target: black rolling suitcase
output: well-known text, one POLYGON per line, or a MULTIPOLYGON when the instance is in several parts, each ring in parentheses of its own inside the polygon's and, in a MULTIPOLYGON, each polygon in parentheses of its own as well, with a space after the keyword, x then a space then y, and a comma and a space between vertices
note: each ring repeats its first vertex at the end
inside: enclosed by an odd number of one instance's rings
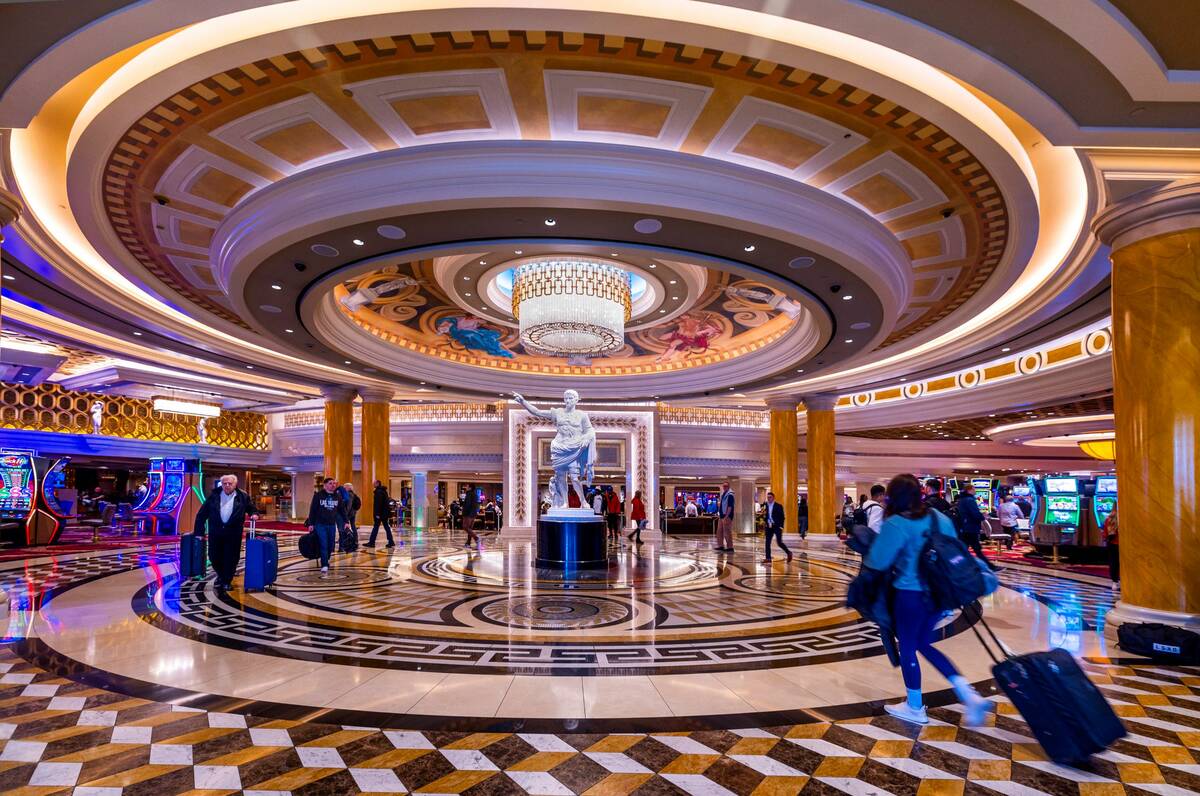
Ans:
POLYGON ((1121 650, 1159 662, 1180 665, 1200 665, 1200 634, 1178 627, 1157 623, 1123 623, 1118 628, 1118 644, 1121 650))
POLYGON ((194 534, 185 534, 180 537, 179 559, 179 573, 182 580, 205 577, 207 564, 207 552, 206 537, 198 535, 194 534))
POLYGON ((1061 649, 1012 656, 1007 653, 980 615, 978 619, 1006 658, 998 661, 976 627, 971 625, 995 663, 992 672, 997 685, 1016 707, 1049 757, 1059 764, 1083 763, 1093 754, 1100 752, 1127 733, 1125 728, 1101 692, 1088 678, 1071 654, 1061 649))

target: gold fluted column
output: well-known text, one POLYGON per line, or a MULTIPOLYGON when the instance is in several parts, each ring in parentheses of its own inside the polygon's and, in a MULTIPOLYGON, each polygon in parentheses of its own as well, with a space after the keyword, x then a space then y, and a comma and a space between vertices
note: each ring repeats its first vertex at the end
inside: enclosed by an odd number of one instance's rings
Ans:
POLYGON ((829 394, 804 397, 807 424, 806 441, 806 461, 809 513, 809 533, 828 534, 835 532, 835 520, 840 510, 841 501, 837 486, 836 471, 834 407, 838 398, 829 394))
MULTIPOLYGON (((361 483, 359 487, 359 493, 363 503, 367 507, 373 494, 374 482, 379 479, 386 487, 390 482, 390 402, 394 391, 386 388, 359 388, 358 393, 362 401, 360 436, 361 483)), ((374 509, 366 508, 368 513, 374 509)))
POLYGON ((343 387, 325 387, 320 391, 325 399, 324 430, 324 477, 334 477, 341 483, 353 480, 353 402, 355 389, 343 387))
POLYGON ((1200 398, 1196 397, 1200 374, 1200 180, 1189 179, 1135 194, 1100 213, 1094 226, 1099 238, 1112 247, 1113 358, 1122 599, 1107 617, 1111 627, 1126 622, 1160 622, 1200 629, 1200 398))
POLYGON ((784 532, 789 534, 798 532, 797 512, 798 478, 798 449, 799 445, 797 415, 798 401, 793 398, 780 397, 768 400, 770 435, 770 488, 774 492, 776 501, 783 507, 785 514, 784 532))
MULTIPOLYGON (((0 229, 12 223, 19 217, 21 209, 21 205, 15 194, 0 187, 0 229)), ((2 234, 0 234, 0 251, 2 251, 4 239, 2 234)), ((2 272, 2 265, 0 265, 0 272, 2 272)))

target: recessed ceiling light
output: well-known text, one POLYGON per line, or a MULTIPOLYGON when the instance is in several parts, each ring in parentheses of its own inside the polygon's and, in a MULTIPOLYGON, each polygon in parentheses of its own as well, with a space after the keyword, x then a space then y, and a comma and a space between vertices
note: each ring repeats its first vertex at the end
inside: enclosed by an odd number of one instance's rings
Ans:
POLYGON ((902 382, 906 382, 907 380, 907 378, 905 377, 901 377, 900 380, 902 382))
POLYGON ((276 284, 272 284, 271 287, 274 290, 280 291, 284 289, 283 288, 282 285, 276 284))
POLYGON ((803 373, 805 372, 804 369, 797 369, 796 373, 803 373))
POLYGON ((1001 349, 1001 351, 1006 353, 1011 351, 1011 348, 1009 347, 1005 347, 1001 349))
POLYGON ((473 295, 469 292, 468 292, 464 294, 466 297, 470 297, 473 295))
POLYGON ((11 281, 15 281, 16 277, 10 274, 4 274, 3 276, 4 280, 11 281))
POLYGON ((618 257, 619 256, 617 252, 612 252, 611 251, 610 256, 614 257, 618 257))
POLYGON ((988 415, 990 417, 994 417, 997 415, 993 413, 988 415))
POLYGON ((514 250, 514 254, 519 255, 523 254, 523 250, 514 250))
POLYGON ((471 277, 469 276, 464 276, 463 279, 465 281, 470 281, 471 277))
POLYGON ((659 312, 660 314, 664 314, 668 311, 665 309, 660 309, 659 312))
POLYGON ((142 332, 138 331, 133 331, 133 335, 136 336, 142 336, 142 332))
POLYGON ((481 265, 487 265, 487 262, 483 260, 480 260, 479 263, 481 265))
POLYGON ((680 300, 678 296, 671 296, 672 300, 676 301, 680 300))
POLYGON ((418 383, 423 386, 424 385, 427 383, 424 381, 422 381, 418 383))
POLYGON ((855 341, 851 338, 844 339, 844 343, 849 344, 853 343, 855 341))
POLYGON ((382 237, 395 240, 402 239, 407 235, 404 229, 394 225, 382 225, 377 227, 376 231, 382 237))
POLYGON ((903 437, 901 438, 908 439, 909 437, 909 435, 903 435, 903 437))
POLYGON ((344 360, 344 364, 349 365, 353 363, 349 360, 344 360))
POLYGON ((547 226, 555 226, 557 222, 555 218, 546 218, 543 223, 547 226))
POLYGON ((743 248, 745 252, 752 252, 756 250, 756 246, 753 244, 746 244, 743 248))
POLYGON ((845 301, 849 301, 853 299, 853 295, 849 294, 842 296, 842 300, 845 301))
POLYGON ((635 222, 633 226, 636 231, 643 234, 652 234, 661 230, 662 226, 662 222, 656 219, 650 218, 643 218, 635 222))
POLYGON ((285 328, 285 333, 289 333, 289 334, 294 332, 294 330, 290 328, 285 328))
POLYGON ((651 263, 647 266, 651 269, 654 269, 658 266, 654 263, 651 263))
POLYGON ((246 369, 253 369, 255 368, 251 365, 245 365, 246 369))
POLYGON ((357 246, 361 246, 365 245, 363 240, 359 239, 355 238, 357 239, 353 239, 352 243, 357 246))

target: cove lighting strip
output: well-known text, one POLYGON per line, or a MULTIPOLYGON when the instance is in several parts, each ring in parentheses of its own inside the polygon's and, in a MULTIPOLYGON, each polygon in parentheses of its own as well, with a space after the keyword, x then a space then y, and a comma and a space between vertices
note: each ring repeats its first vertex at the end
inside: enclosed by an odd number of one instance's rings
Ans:
POLYGON ((221 408, 215 405, 176 399, 155 397, 153 401, 153 407, 155 411, 211 418, 219 417, 221 413, 221 408))

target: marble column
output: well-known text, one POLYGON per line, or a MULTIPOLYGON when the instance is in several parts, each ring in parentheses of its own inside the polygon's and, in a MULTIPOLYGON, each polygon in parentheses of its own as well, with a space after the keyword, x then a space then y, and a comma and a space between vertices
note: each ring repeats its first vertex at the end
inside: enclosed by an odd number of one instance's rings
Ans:
POLYGON ((359 491, 364 504, 365 516, 369 516, 374 511, 369 502, 373 496, 374 482, 379 479, 386 487, 390 481, 390 401, 394 392, 387 388, 359 388, 358 393, 362 401, 360 436, 361 479, 359 491))
POLYGON ((797 493, 799 481, 798 451, 799 445, 797 414, 798 402, 794 397, 771 398, 768 402, 770 433, 770 489, 774 492, 776 500, 782 505, 785 513, 784 533, 791 534, 798 533, 797 508, 797 493))
POLYGON ((438 502, 437 488, 439 473, 414 471, 412 475, 411 505, 412 511, 412 526, 421 529, 434 529, 438 527, 438 502))
POLYGON ((1136 193, 1100 213, 1093 225, 1098 237, 1112 248, 1112 300, 1113 362, 1121 572, 1121 599, 1107 617, 1112 628, 1124 622, 1158 622, 1200 630, 1200 400, 1196 392, 1200 374, 1200 181, 1194 178, 1136 193))
POLYGON ((735 506, 733 529, 734 535, 745 534, 751 534, 755 532, 755 518, 754 514, 755 492, 755 481, 751 478, 735 478, 730 481, 731 490, 734 494, 735 506))
POLYGON ((353 480, 353 401, 356 390, 345 387, 323 387, 321 392, 325 400, 324 427, 324 477, 334 477, 340 483, 353 480))
POLYGON ((807 427, 806 443, 807 453, 807 476, 809 507, 809 532, 816 534, 829 534, 835 531, 834 523, 840 509, 841 498, 837 485, 835 462, 835 439, 834 408, 837 398, 832 395, 805 396, 807 427))

